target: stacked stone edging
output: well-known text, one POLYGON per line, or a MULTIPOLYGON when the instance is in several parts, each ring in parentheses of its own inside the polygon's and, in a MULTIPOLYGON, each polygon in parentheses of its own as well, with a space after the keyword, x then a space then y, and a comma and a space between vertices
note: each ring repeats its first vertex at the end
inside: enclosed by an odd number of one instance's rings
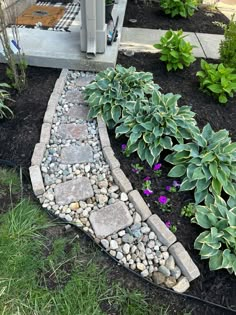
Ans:
POLYGON ((110 141, 105 122, 103 120, 100 116, 97 119, 100 138, 101 145, 104 153, 105 152, 104 157, 109 165, 117 165, 117 167, 111 167, 113 176, 116 183, 120 188, 121 190, 128 194, 129 199, 133 204, 137 212, 140 214, 143 221, 147 221, 148 226, 154 231, 160 241, 166 246, 167 246, 173 256, 180 267, 184 276, 186 276, 189 281, 192 281, 200 275, 200 272, 188 253, 180 242, 175 243, 177 240, 175 235, 169 230, 165 224, 158 215, 152 213, 144 200, 138 191, 134 190, 130 182, 122 170, 121 170, 119 161, 115 157, 114 152, 110 145, 110 141))
MULTIPOLYGON (((172 288, 176 291, 183 292, 189 287, 189 282, 198 277, 200 273, 198 269, 187 252, 180 242, 176 243, 176 237, 165 225, 157 215, 152 215, 151 211, 138 191, 134 190, 128 179, 120 167, 120 163, 115 157, 114 153, 111 147, 106 125, 102 119, 97 117, 97 126, 103 154, 108 165, 109 165, 113 179, 123 193, 126 200, 133 204, 135 209, 134 217, 140 216, 141 220, 146 222, 143 228, 147 226, 149 230, 153 231, 161 242, 163 248, 168 249, 181 269, 182 273, 185 277, 180 278, 177 284, 172 288)), ((52 94, 49 100, 47 109, 45 114, 40 137, 40 142, 36 144, 31 161, 30 174, 34 193, 38 197, 45 193, 46 189, 40 167, 43 160, 47 145, 49 144, 53 120, 60 97, 63 91, 67 76, 69 70, 63 69, 59 78, 56 83, 52 94)), ((109 253, 119 261, 120 257, 119 252, 116 253, 111 247, 116 241, 110 241, 111 245, 106 245, 108 241, 105 239, 93 236, 96 242, 100 241, 107 250, 110 249, 109 253)), ((143 265, 141 262, 137 264, 137 269, 141 271, 142 276, 147 277, 146 270, 143 270, 143 265)), ((92 218, 96 216, 96 212, 92 211, 89 219, 92 225, 96 224, 92 218)), ((166 272, 165 266, 159 266, 163 273, 166 272)), ((116 208, 112 204, 105 207, 111 209, 116 208)), ((128 250, 124 247, 132 247, 126 243, 123 247, 124 251, 128 250)), ((158 272, 154 272, 153 277, 158 277, 158 272)), ((128 226, 135 222, 128 221, 128 226)), ((72 223, 68 216, 68 222, 72 223)), ((117 231, 121 238, 121 232, 117 231)), ((123 230, 126 226, 123 223, 123 230)))
POLYGON ((68 73, 68 69, 63 69, 61 72, 59 77, 56 82, 52 93, 49 99, 46 112, 45 113, 42 127, 40 137, 40 142, 36 144, 32 157, 31 161, 31 165, 32 165, 29 169, 33 190, 36 196, 38 196, 45 192, 45 189, 43 179, 40 168, 44 155, 46 149, 46 145, 49 143, 50 137, 51 128, 53 120, 54 114, 55 114, 57 105, 64 88, 66 78, 68 73))

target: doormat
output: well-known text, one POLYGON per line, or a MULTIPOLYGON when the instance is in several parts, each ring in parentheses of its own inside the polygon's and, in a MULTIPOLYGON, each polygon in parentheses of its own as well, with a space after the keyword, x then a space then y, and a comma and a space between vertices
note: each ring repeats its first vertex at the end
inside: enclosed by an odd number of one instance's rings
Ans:
POLYGON ((28 25, 35 26, 38 22, 39 24, 40 22, 43 27, 54 27, 63 16, 65 13, 65 8, 61 7, 49 6, 44 6, 44 7, 36 5, 34 5, 25 10, 18 18, 17 16, 16 23, 18 25, 28 25))
POLYGON ((64 14, 59 20, 56 24, 55 26, 51 27, 41 26, 41 24, 37 23, 29 25, 25 25, 21 24, 17 25, 18 28, 31 28, 48 29, 54 31, 65 31, 70 32, 69 28, 75 19, 78 14, 80 10, 80 1, 77 0, 75 3, 69 3, 65 6, 60 2, 56 3, 46 2, 37 2, 37 6, 40 6, 40 10, 52 6, 58 8, 62 8, 65 10, 64 14))

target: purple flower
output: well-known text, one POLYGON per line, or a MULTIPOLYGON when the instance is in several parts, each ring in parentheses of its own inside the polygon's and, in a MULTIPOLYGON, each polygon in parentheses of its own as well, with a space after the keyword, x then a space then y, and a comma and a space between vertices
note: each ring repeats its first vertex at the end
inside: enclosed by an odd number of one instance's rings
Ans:
POLYGON ((144 181, 149 181, 151 178, 148 176, 144 178, 144 181))
POLYGON ((171 189, 171 186, 167 186, 164 188, 168 191, 172 190, 171 189))
POLYGON ((162 165, 161 163, 158 163, 154 165, 153 170, 155 171, 160 170, 160 169, 162 165))
POLYGON ((179 181, 175 180, 174 180, 172 184, 174 187, 179 188, 181 185, 179 181))
POLYGON ((158 199, 159 202, 164 205, 165 204, 167 204, 168 200, 169 199, 165 196, 160 196, 158 199))
POLYGON ((132 167, 132 172, 137 173, 138 173, 138 170, 133 168, 132 167))
POLYGON ((165 223, 166 227, 169 228, 171 227, 171 223, 172 222, 168 221, 166 222, 165 223))
POLYGON ((127 146, 126 144, 122 144, 121 146, 121 150, 124 151, 126 150, 127 146))
POLYGON ((145 189, 144 191, 143 189, 143 193, 147 196, 151 195, 152 193, 153 195, 153 191, 149 189, 145 189))

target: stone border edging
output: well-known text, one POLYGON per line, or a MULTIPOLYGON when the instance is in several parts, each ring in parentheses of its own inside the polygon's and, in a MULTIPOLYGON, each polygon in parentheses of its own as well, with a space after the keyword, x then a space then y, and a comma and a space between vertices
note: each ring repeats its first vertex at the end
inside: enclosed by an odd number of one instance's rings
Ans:
POLYGON ((100 116, 97 119, 99 135, 101 144, 105 159, 111 168, 113 178, 116 183, 120 188, 123 192, 127 193, 129 199, 133 204, 136 210, 140 215, 143 221, 145 221, 148 225, 154 232, 157 236, 160 241, 166 246, 176 261, 182 272, 189 282, 197 278, 200 274, 199 269, 193 261, 188 253, 180 242, 176 242, 177 240, 176 236, 167 228, 165 224, 158 215, 152 213, 144 200, 138 191, 134 190, 129 180, 121 169, 119 161, 115 157, 113 149, 110 145, 110 141, 105 122, 104 122, 100 116))
MULTIPOLYGON (((121 191, 127 194, 130 202, 133 203, 135 210, 154 232, 158 238, 168 249, 178 264, 181 270, 183 275, 187 278, 189 282, 197 278, 200 274, 199 270, 192 260, 190 256, 181 243, 177 241, 176 236, 170 231, 159 217, 158 215, 152 213, 140 193, 136 190, 134 190, 130 182, 120 167, 120 162, 117 160, 111 147, 110 141, 105 122, 99 117, 97 119, 98 131, 104 158, 110 167, 113 178, 115 182, 120 188, 121 191)), ((48 102, 47 110, 46 110, 41 131, 40 140, 35 146, 31 161, 31 167, 29 168, 30 176, 34 193, 38 197, 46 191, 43 180, 40 167, 46 150, 46 147, 49 143, 51 130, 53 119, 59 100, 64 88, 66 78, 69 70, 63 69, 59 77, 56 82, 54 89, 48 102)), ((93 239, 97 242, 96 238, 93 239)))
POLYGON ((46 146, 49 142, 51 129, 54 115, 55 114, 57 105, 64 88, 66 78, 69 70, 64 68, 61 72, 59 77, 56 82, 52 93, 49 99, 46 112, 45 113, 41 130, 40 138, 40 142, 35 145, 34 151, 31 160, 31 165, 29 169, 31 181, 34 193, 36 197, 44 193, 45 189, 43 179, 40 168, 41 163, 43 159, 46 148, 46 146))

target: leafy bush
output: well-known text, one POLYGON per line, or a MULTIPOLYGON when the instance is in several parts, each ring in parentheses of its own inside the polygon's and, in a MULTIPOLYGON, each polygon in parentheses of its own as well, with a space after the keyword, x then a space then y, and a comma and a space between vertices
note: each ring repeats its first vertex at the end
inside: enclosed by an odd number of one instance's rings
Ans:
POLYGON ((195 0, 160 0, 160 5, 162 9, 163 9, 165 14, 170 15, 172 16, 170 17, 180 16, 186 18, 192 16, 197 8, 195 0))
POLYGON ((209 266, 210 270, 216 270, 224 268, 230 272, 236 274, 236 208, 226 204, 226 203, 220 196, 216 196, 214 204, 212 203, 207 203, 206 206, 196 206, 195 218, 191 220, 207 230, 199 235, 195 241, 194 248, 200 251, 201 259, 209 259, 209 266))
POLYGON ((168 176, 173 177, 182 177, 183 179, 180 187, 180 191, 194 190, 195 202, 198 204, 205 199, 212 199, 211 193, 214 195, 221 195, 222 191, 228 195, 234 197, 236 194, 236 185, 234 182, 236 178, 236 143, 232 143, 229 136, 229 132, 225 130, 221 130, 214 132, 208 123, 203 129, 202 134, 195 134, 194 141, 186 144, 175 145, 172 149, 176 151, 168 156, 164 159, 175 166, 169 172, 168 176))
POLYGON ((134 101, 137 99, 142 99, 148 96, 150 96, 154 88, 160 88, 153 83, 153 75, 148 72, 136 72, 136 67, 125 68, 118 64, 115 68, 109 68, 97 74, 95 80, 87 86, 83 92, 85 100, 87 100, 90 106, 89 118, 96 118, 99 114, 103 116, 104 120, 109 128, 114 128, 118 124, 122 114, 123 109, 127 101, 134 101))
POLYGON ((220 55, 220 59, 225 66, 233 68, 236 72, 236 21, 232 20, 234 19, 234 15, 233 15, 231 20, 227 26, 225 28, 224 35, 224 39, 220 44, 219 51, 220 55))
POLYGON ((184 38, 183 32, 182 30, 176 31, 170 30, 165 33, 166 34, 160 38, 160 43, 154 45, 154 47, 161 50, 161 56, 160 60, 164 61, 167 65, 167 71, 181 69, 187 67, 196 60, 192 53, 192 48, 195 48, 190 43, 185 41, 184 38))
POLYGON ((9 107, 5 105, 5 102, 6 100, 10 100, 10 95, 8 91, 4 88, 10 88, 10 86, 8 84, 4 83, 0 83, 0 119, 4 118, 10 118, 14 116, 13 113, 9 107))
POLYGON ((127 154, 130 154, 136 151, 141 160, 146 160, 151 167, 158 159, 159 161, 160 153, 165 149, 172 149, 172 138, 179 143, 183 143, 185 139, 191 139, 193 132, 198 132, 198 128, 196 126, 196 122, 194 118, 195 114, 191 111, 189 106, 178 107, 177 102, 181 96, 170 93, 165 95, 154 89, 152 96, 149 100, 145 100, 129 101, 124 108, 120 126, 115 129, 116 137, 123 135, 129 137, 126 150, 127 154))
POLYGON ((200 86, 203 91, 209 92, 217 97, 219 102, 224 104, 228 101, 227 96, 233 97, 233 94, 236 90, 236 74, 233 73, 234 69, 226 67, 222 64, 208 64, 205 60, 201 59, 201 71, 198 71, 196 75, 200 78, 200 86))

